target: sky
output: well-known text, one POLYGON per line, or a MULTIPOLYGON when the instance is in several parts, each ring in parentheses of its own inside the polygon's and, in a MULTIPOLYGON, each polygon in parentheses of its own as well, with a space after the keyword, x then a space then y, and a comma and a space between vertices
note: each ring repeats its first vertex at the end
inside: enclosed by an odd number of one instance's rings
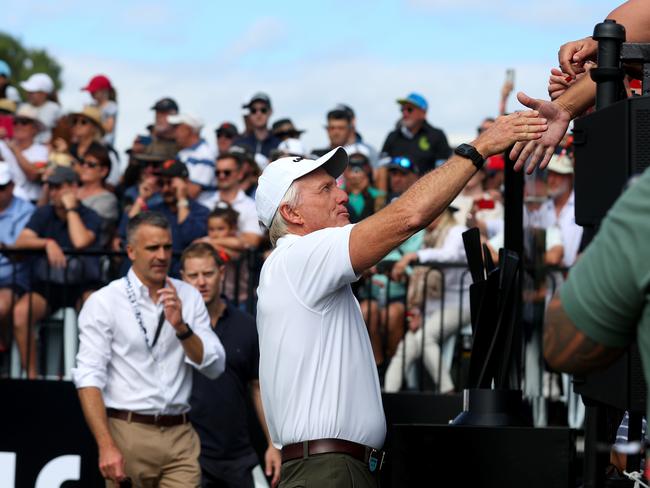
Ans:
MULTIPOLYGON (((17 37, 28 47, 46 49, 63 66, 60 100, 65 110, 78 110, 91 99, 81 89, 94 74, 107 74, 118 91, 117 148, 124 151, 154 118, 150 106, 163 95, 176 98, 182 111, 200 116, 205 123, 202 135, 213 144, 214 128, 227 119, 242 128, 241 107, 256 91, 268 92, 273 102, 273 119, 291 117, 297 127, 306 130, 301 139, 308 148, 326 147, 325 114, 339 102, 354 107, 359 131, 367 142, 379 148, 400 114, 395 100, 413 91, 423 94, 429 102, 428 121, 446 132, 452 144, 470 141, 483 117, 496 115, 500 90, 508 68, 516 69, 515 90, 545 99, 549 70, 557 64, 557 52, 562 43, 591 35, 594 26, 621 2, 594 0, 384 0, 272 1, 105 1, 99 9, 94 2, 71 0, 46 1, 28 0, 4 0, 2 29, 17 37)), ((512 95, 506 108, 511 111, 523 108, 512 95)))

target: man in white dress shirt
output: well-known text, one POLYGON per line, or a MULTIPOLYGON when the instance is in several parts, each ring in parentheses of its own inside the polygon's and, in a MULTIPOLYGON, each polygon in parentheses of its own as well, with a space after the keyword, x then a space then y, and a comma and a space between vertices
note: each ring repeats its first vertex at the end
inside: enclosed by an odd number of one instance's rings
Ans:
POLYGON ((293 157, 283 158, 267 166, 259 181, 256 197, 257 212, 261 222, 268 227, 271 241, 275 248, 264 264, 260 278, 257 321, 260 345, 260 380, 264 410, 272 440, 282 451, 281 486, 342 487, 376 487, 386 429, 378 378, 370 342, 359 305, 349 285, 387 254, 438 216, 484 163, 484 158, 503 151, 515 141, 535 139, 546 127, 533 111, 501 117, 470 145, 462 145, 446 164, 424 176, 392 204, 357 224, 351 226, 346 206, 347 194, 336 186, 336 180, 344 171, 349 158, 341 146, 314 160, 293 157))
POLYGON ((97 442, 99 453, 99 468, 109 486, 117 486, 120 481, 130 477, 133 487, 200 487, 200 470, 198 462, 200 447, 198 436, 187 419, 192 381, 192 366, 210 378, 215 378, 225 370, 225 351, 210 327, 209 317, 201 296, 193 286, 167 276, 172 254, 171 228, 164 215, 154 212, 144 212, 130 220, 127 230, 127 253, 133 265, 125 278, 116 280, 95 293, 86 301, 79 317, 80 347, 73 375, 86 420, 97 442))

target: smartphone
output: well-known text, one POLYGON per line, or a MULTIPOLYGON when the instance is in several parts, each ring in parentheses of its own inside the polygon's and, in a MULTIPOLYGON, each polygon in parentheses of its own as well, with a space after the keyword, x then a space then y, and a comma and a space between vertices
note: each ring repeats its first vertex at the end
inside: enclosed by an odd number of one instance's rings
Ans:
POLYGON ((137 140, 137 142, 143 145, 147 146, 151 144, 152 142, 152 137, 148 135, 138 135, 137 140))
POLYGON ((479 199, 475 201, 477 208, 482 210, 489 209, 494 209, 495 207, 495 201, 490 199, 488 199, 482 198, 484 199, 479 199))
POLYGON ((515 70, 511 68, 510 68, 506 70, 506 81, 508 82, 513 86, 514 86, 515 78, 515 70))
POLYGON ((0 115, 0 127, 5 128, 5 138, 12 139, 14 134, 13 127, 13 115, 0 115))
POLYGON ((131 478, 126 478, 119 482, 119 488, 132 488, 132 482, 131 478))

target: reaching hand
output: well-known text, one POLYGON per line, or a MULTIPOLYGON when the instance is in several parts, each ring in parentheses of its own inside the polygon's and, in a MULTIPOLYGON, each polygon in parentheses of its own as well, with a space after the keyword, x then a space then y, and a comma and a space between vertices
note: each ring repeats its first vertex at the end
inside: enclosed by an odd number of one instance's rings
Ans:
POLYGON ((568 75, 556 68, 552 68, 549 80, 548 92, 551 100, 554 100, 561 96, 569 87, 588 73, 592 68, 596 66, 594 62, 589 61, 584 64, 584 71, 574 76, 568 75))
POLYGON ((528 142, 517 142, 512 150, 510 154, 510 159, 517 160, 513 168, 517 171, 521 169, 529 157, 531 158, 527 169, 527 173, 531 174, 538 162, 541 169, 546 167, 556 147, 560 142, 566 133, 570 119, 569 113, 557 103, 532 98, 521 92, 517 96, 518 100, 524 105, 539 112, 540 116, 544 117, 548 122, 548 129, 536 140, 531 140, 528 142))
POLYGON ((586 38, 566 43, 562 45, 558 53, 558 61, 563 72, 574 77, 578 74, 585 72, 585 61, 596 61, 598 42, 593 40, 590 36, 586 38))
POLYGON ((547 122, 544 115, 542 115, 535 110, 529 111, 516 112, 511 114, 498 117, 492 125, 481 133, 472 143, 472 144, 484 158, 503 152, 514 143, 520 141, 531 141, 542 137, 542 133, 547 130, 547 122))
POLYGON ((268 477, 272 477, 271 482, 271 487, 274 488, 277 486, 280 480, 281 468, 282 463, 280 450, 271 445, 270 444, 265 453, 265 475, 268 477))

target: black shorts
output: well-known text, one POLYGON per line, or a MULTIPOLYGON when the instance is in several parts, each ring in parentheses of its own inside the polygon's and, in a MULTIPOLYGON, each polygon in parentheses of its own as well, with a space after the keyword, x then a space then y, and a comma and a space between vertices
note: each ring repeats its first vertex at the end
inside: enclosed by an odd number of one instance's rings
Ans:
POLYGON ((96 289, 88 285, 62 285, 57 283, 47 282, 37 282, 33 284, 31 291, 40 295, 47 301, 49 314, 61 308, 71 307, 76 308, 80 299, 85 291, 96 289))

